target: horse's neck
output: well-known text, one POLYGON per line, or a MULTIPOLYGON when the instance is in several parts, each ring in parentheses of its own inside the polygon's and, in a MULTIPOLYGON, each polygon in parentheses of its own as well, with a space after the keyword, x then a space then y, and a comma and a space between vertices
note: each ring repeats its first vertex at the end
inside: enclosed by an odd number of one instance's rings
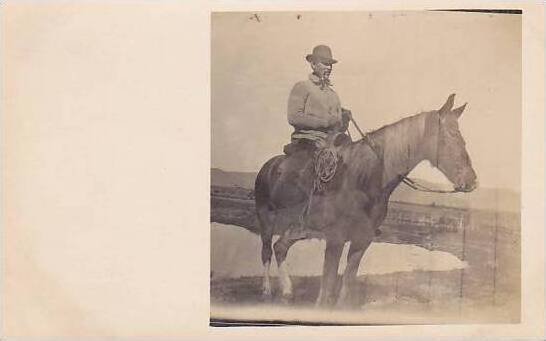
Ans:
POLYGON ((427 134, 427 121, 428 113, 424 113, 404 119, 398 122, 380 129, 374 132, 370 133, 371 138, 378 147, 383 163, 382 187, 392 190, 399 184, 403 177, 413 170, 419 163, 427 158, 430 148, 428 139, 431 134, 427 134))

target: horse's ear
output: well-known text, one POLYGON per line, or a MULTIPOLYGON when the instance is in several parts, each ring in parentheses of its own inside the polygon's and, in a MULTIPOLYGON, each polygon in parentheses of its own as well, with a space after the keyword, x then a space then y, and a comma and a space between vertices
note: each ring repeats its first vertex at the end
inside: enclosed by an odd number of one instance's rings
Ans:
POLYGON ((448 98, 446 102, 442 107, 440 110, 440 114, 442 114, 442 115, 447 113, 450 112, 454 104, 454 100, 455 94, 451 94, 448 98))
POLYGON ((466 102, 465 104, 460 107, 457 108, 452 110, 452 113, 456 116, 454 117, 459 118, 465 109, 467 104, 466 102))

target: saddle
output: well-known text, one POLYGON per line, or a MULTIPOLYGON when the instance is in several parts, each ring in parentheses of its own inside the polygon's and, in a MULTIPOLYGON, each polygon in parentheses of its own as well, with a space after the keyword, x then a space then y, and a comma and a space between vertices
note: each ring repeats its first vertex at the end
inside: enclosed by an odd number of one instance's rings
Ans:
POLYGON ((306 139, 294 139, 291 143, 284 146, 283 150, 286 155, 286 159, 282 163, 281 170, 286 180, 297 182, 297 186, 305 192, 323 192, 326 183, 333 179, 337 172, 338 166, 342 161, 338 151, 341 147, 352 142, 349 136, 342 133, 337 133, 328 136, 326 140, 319 144, 314 141, 306 139))
MULTIPOLYGON (((300 139, 293 139, 291 143, 288 144, 283 147, 283 152, 288 156, 302 150, 310 152, 314 152, 318 149, 321 149, 315 141, 307 139, 302 138, 300 139)), ((328 136, 324 143, 327 146, 324 148, 333 147, 340 147, 348 144, 352 142, 351 138, 347 135, 343 133, 336 133, 328 136)))

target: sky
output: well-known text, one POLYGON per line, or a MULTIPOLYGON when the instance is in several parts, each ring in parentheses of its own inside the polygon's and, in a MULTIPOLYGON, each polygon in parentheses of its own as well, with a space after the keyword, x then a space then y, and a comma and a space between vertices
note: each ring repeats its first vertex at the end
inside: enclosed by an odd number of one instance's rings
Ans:
MULTIPOLYGON (((522 115, 521 76, 521 19, 519 15, 422 11, 404 12, 272 12, 258 13, 259 21, 249 13, 213 13, 211 39, 211 166, 230 171, 256 171, 270 158, 281 153, 283 145, 288 143, 292 128, 287 122, 286 107, 289 91, 295 82, 306 79, 310 69, 305 57, 315 45, 326 44, 330 46, 336 59, 331 79, 344 107, 351 109, 358 124, 366 131, 373 130, 404 117, 424 111, 439 109, 451 93, 456 93, 455 106, 468 103, 459 124, 481 186, 520 189, 521 165, 521 119, 522 115)), ((447 178, 424 161, 410 175, 428 180, 448 184, 447 178)), ((357 131, 351 128, 352 137, 358 136, 357 131)))

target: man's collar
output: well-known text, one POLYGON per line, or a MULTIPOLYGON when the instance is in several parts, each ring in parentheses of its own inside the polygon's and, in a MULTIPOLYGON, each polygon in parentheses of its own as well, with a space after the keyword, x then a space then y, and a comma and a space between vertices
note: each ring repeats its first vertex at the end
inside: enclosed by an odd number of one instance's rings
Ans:
POLYGON ((309 76, 309 78, 313 83, 322 87, 325 86, 332 86, 333 84, 327 78, 324 83, 323 85, 323 83, 319 77, 313 73, 312 72, 309 76))

